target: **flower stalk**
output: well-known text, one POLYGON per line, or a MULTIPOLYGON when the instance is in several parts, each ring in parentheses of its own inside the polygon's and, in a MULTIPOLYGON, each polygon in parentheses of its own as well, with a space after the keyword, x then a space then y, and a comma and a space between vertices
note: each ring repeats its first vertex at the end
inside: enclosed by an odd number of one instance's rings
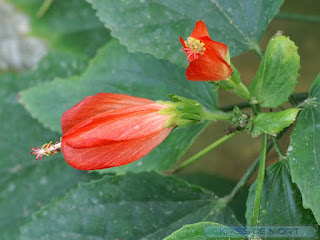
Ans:
POLYGON ((196 154, 185 161, 172 171, 174 172, 172 173, 176 173, 195 162, 203 156, 215 149, 232 138, 240 133, 240 131, 236 131, 228 135, 226 135, 214 142, 196 154))
POLYGON ((230 113, 226 113, 222 111, 210 112, 206 112, 208 111, 204 112, 203 117, 204 120, 212 120, 210 121, 223 120, 230 121, 233 117, 234 115, 230 113))
POLYGON ((266 157, 267 153, 268 137, 268 136, 265 132, 263 135, 262 147, 261 150, 259 167, 257 180, 256 181, 256 192, 254 201, 253 212, 251 221, 251 225, 255 226, 259 225, 259 219, 260 207, 262 196, 263 185, 265 173, 266 157))
POLYGON ((287 158, 283 153, 278 139, 276 137, 272 137, 273 142, 276 150, 278 154, 279 158, 280 161, 287 158))

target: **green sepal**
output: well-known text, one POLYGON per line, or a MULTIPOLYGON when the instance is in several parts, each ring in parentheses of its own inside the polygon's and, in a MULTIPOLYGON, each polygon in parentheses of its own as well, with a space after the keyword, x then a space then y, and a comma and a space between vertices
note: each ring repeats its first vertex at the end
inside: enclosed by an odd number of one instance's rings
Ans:
POLYGON ((213 85, 212 91, 215 95, 218 91, 218 90, 220 87, 219 83, 215 82, 211 81, 213 82, 209 82, 213 85))
POLYGON ((202 121, 202 116, 196 115, 197 114, 188 113, 184 113, 179 116, 179 117, 183 119, 195 121, 202 121))
POLYGON ((170 107, 160 110, 159 113, 165 115, 171 115, 169 119, 165 123, 164 127, 176 127, 174 126, 181 127, 197 124, 201 122, 203 118, 205 112, 203 106, 197 101, 186 98, 179 96, 171 94, 167 96, 174 101, 173 102, 169 101, 156 101, 161 104, 167 105, 170 107))
POLYGON ((297 115, 300 110, 299 108, 291 108, 280 112, 276 112, 262 113, 257 116, 253 119, 253 126, 251 132, 252 136, 255 137, 259 135, 261 133, 266 133, 271 135, 274 136, 285 128, 291 125, 295 120, 297 115))
POLYGON ((225 60, 230 66, 231 64, 230 54, 228 50, 227 53, 225 57, 225 60))
POLYGON ((184 102, 194 106, 197 106, 201 104, 198 101, 190 99, 176 95, 172 94, 168 94, 168 97, 175 102, 184 102))

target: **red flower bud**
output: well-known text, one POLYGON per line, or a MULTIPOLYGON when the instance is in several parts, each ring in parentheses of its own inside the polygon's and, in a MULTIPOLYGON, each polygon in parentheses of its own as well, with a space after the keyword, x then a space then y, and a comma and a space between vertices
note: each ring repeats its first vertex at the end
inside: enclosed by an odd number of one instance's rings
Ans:
POLYGON ((160 110, 169 106, 147 99, 120 94, 108 93, 100 93, 96 95, 87 97, 82 101, 64 113, 61 119, 62 130, 63 134, 61 146, 65 159, 70 165, 78 169, 85 170, 89 170, 100 169, 124 165, 140 159, 147 154, 164 140, 174 127, 165 128, 164 126, 170 115, 164 115, 159 113, 160 110))
POLYGON ((222 43, 212 40, 209 35, 208 31, 204 22, 200 20, 196 24, 195 28, 189 38, 185 42, 180 36, 180 41, 183 46, 182 50, 185 52, 190 63, 187 69, 186 74, 188 80, 197 81, 213 81, 224 80, 229 78, 232 72, 231 66, 227 63, 226 58, 227 52, 228 50, 226 45, 222 43))

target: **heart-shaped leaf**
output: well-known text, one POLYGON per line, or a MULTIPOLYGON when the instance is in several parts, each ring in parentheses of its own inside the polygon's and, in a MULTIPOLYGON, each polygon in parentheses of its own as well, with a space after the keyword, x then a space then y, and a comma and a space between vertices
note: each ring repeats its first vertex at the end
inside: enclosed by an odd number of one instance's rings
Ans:
POLYGON ((152 173, 128 174, 114 177, 106 176, 102 179, 88 183, 83 183, 63 197, 56 199, 33 215, 32 221, 27 224, 22 228, 21 239, 25 240, 30 239, 72 239, 125 239, 129 240, 148 239, 152 240, 162 239, 185 224, 195 223, 199 221, 213 221, 225 224, 239 224, 230 209, 221 203, 214 194, 170 176, 164 176, 151 172, 152 173))
POLYGON ((186 66, 187 62, 185 58, 185 54, 179 52, 181 45, 179 41, 179 36, 185 38, 189 37, 197 21, 202 20, 206 23, 210 34, 213 39, 217 41, 223 42, 228 45, 231 55, 235 56, 251 49, 256 49, 264 31, 270 21, 277 13, 283 1, 253 0, 237 1, 227 0, 205 0, 197 1, 173 0, 132 1, 124 0, 120 1, 116 0, 88 0, 97 11, 97 14, 106 27, 110 29, 113 36, 119 39, 121 43, 128 47, 130 52, 134 52, 138 51, 152 54, 158 58, 162 59, 166 59, 181 66, 186 66))
MULTIPOLYGON (((282 160, 267 169, 263 187, 262 199, 259 220, 260 225, 279 225, 283 224, 288 226, 292 225, 315 224, 315 220, 310 210, 307 210, 302 207, 302 200, 300 192, 296 185, 292 183, 288 160, 282 160)), ((255 195, 256 183, 254 183, 250 188, 247 203, 246 219, 249 224, 251 221, 253 204, 255 195)))
POLYGON ((33 212, 37 210, 43 205, 49 202, 52 198, 63 194, 71 188, 75 186, 78 181, 84 181, 94 178, 93 174, 88 174, 74 169, 68 166, 64 161, 62 157, 54 157, 45 161, 35 161, 35 156, 30 154, 30 147, 42 144, 46 141, 54 140, 59 140, 59 135, 43 128, 41 124, 30 117, 30 115, 19 103, 21 97, 19 91, 42 81, 46 81, 54 76, 66 77, 81 72, 84 64, 83 60, 69 54, 63 54, 59 52, 55 52, 44 58, 38 68, 29 72, 21 74, 13 73, 4 74, 0 75, 0 118, 1 122, 0 131, 0 199, 0 239, 18 239, 19 228, 33 212), (71 63, 76 63, 74 66, 61 64, 61 59, 70 60, 71 63))
POLYGON ((169 236, 164 239, 165 240, 202 240, 206 239, 215 240, 230 240, 231 235, 233 240, 242 240, 244 236, 242 236, 232 229, 226 226, 224 226, 220 224, 209 222, 199 222, 201 223, 197 223, 183 226, 182 228, 176 231, 169 236))
MULTIPOLYGON (((310 237, 314 237, 317 232, 315 227, 311 227, 317 224, 311 211, 303 208, 301 195, 299 190, 295 184, 291 181, 291 177, 288 160, 282 160, 267 169, 263 187, 261 206, 260 207, 259 224, 263 226, 274 226, 281 225, 290 227, 291 226, 298 228, 298 231, 292 235, 283 233, 283 239, 301 239, 303 233, 310 237), (311 225, 309 228, 299 229, 299 227, 305 225, 311 225)), ((246 218, 248 223, 251 223, 254 199, 256 190, 256 183, 254 183, 249 190, 249 195, 247 201, 247 205, 246 218)))
POLYGON ((319 224, 320 224, 320 206, 319 208, 320 192, 319 186, 320 178, 320 103, 320 74, 319 74, 310 91, 308 99, 304 101, 304 106, 298 117, 296 125, 291 135, 291 141, 287 153, 289 157, 293 181, 297 184, 302 194, 303 202, 303 207, 311 209, 319 224))

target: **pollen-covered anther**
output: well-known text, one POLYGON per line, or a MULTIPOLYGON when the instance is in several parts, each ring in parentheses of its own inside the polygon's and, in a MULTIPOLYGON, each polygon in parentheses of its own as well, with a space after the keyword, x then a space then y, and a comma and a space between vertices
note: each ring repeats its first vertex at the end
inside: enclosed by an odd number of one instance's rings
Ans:
POLYGON ((205 44, 199 40, 195 38, 190 37, 187 39, 188 40, 184 42, 186 46, 186 48, 182 48, 182 50, 186 51, 187 57, 188 58, 193 55, 196 60, 199 56, 200 55, 204 54, 204 53, 206 49, 204 46, 205 44))
POLYGON ((34 151, 31 151, 31 154, 35 154, 36 156, 36 160, 40 159, 41 161, 43 155, 48 156, 54 154, 55 154, 61 151, 60 149, 61 147, 61 142, 56 142, 56 144, 53 144, 52 141, 48 143, 45 143, 39 150, 39 147, 35 148, 31 147, 31 149, 34 151))

